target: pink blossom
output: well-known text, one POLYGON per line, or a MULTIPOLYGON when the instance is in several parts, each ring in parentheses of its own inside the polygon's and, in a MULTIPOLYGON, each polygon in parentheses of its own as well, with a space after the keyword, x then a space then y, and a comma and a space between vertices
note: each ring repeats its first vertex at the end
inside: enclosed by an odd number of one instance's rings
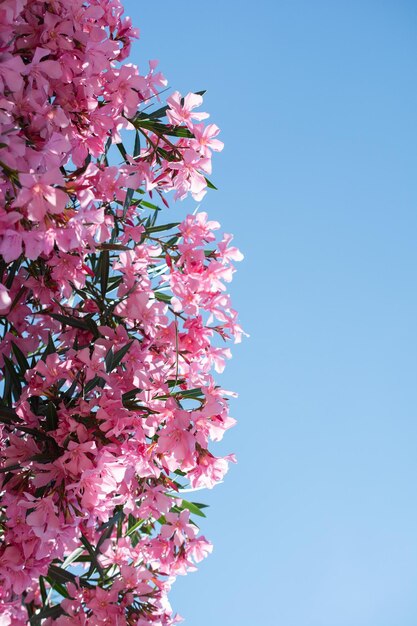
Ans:
POLYGON ((35 506, 34 510, 27 515, 26 520, 27 524, 31 527, 35 535, 44 541, 55 538, 59 530, 61 523, 57 515, 58 510, 51 496, 40 500, 35 506))
POLYGON ((63 212, 68 198, 67 194, 62 190, 50 183, 56 183, 64 185, 64 180, 62 174, 54 170, 41 175, 31 174, 21 174, 20 179, 22 188, 18 195, 14 204, 17 207, 25 208, 29 219, 36 221, 42 221, 47 213, 58 214, 63 212))
POLYGON ((167 103, 169 106, 167 113, 168 118, 171 124, 175 125, 186 124, 189 128, 193 129, 193 124, 192 119, 200 121, 209 117, 208 113, 198 112, 192 112, 194 108, 201 106, 203 100, 202 96, 190 92, 184 99, 183 104, 181 102, 182 98, 180 93, 176 91, 167 99, 167 103))
POLYGON ((220 131, 220 129, 214 124, 205 125, 203 124, 194 124, 192 129, 196 140, 192 142, 193 147, 199 151, 204 156, 210 156, 210 150, 213 150, 217 152, 221 151, 224 147, 224 143, 216 138, 220 131))
POLYGON ((184 510, 179 513, 167 513, 165 516, 166 522, 161 529, 161 537, 164 539, 168 539, 173 540, 175 544, 179 547, 183 545, 187 539, 193 539, 197 533, 197 529, 194 525, 189 523, 190 512, 188 510, 184 510))

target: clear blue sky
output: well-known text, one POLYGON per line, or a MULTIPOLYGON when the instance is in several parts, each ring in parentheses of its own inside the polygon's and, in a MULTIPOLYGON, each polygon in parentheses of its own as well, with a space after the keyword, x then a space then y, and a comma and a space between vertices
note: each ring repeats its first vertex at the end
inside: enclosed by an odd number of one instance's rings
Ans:
POLYGON ((181 91, 207 89, 206 108, 223 131, 226 150, 215 158, 213 179, 220 191, 208 194, 201 207, 234 235, 245 256, 231 291, 250 339, 237 348, 221 383, 241 392, 232 409, 240 424, 227 436, 219 452, 236 452, 239 462, 218 488, 197 495, 211 505, 202 531, 215 543, 213 555, 193 574, 177 582, 171 600, 190 626, 416 626, 417 622, 417 90, 417 4, 411 0, 298 0, 142 2, 127 0, 127 11, 142 30, 131 59, 144 67, 148 58, 157 58, 172 87, 181 91))

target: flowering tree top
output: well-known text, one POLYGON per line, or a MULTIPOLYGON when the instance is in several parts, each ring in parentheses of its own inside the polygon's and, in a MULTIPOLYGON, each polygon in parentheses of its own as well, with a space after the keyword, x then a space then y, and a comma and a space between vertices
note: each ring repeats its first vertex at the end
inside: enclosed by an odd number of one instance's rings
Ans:
POLYGON ((0 625, 170 625, 177 622, 166 596, 176 575, 188 573, 212 548, 198 532, 196 517, 204 516, 204 505, 183 499, 183 488, 212 487, 223 478, 234 455, 217 458, 210 449, 234 423, 228 412, 227 392, 216 384, 212 372, 221 373, 230 354, 229 340, 240 341, 242 332, 226 288, 242 255, 231 243, 232 235, 215 236, 220 225, 202 212, 187 216, 181 223, 162 219, 168 197, 202 199, 211 183, 211 152, 222 150, 218 126, 204 122, 209 115, 199 111, 203 93, 172 93, 163 106, 159 98, 167 83, 153 60, 143 75, 135 64, 126 63, 132 39, 137 35, 118 0, 3 0, 0 6, 0 322, 1 326, 0 363, 2 379, 0 412, 0 625))

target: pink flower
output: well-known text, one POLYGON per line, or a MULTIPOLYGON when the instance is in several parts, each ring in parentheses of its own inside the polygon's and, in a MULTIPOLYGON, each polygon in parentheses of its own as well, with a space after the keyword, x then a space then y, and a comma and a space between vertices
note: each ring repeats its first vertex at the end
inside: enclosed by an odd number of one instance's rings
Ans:
POLYGON ((174 418, 160 431, 157 449, 163 456, 168 468, 172 471, 179 469, 186 471, 195 466, 195 437, 192 431, 192 427, 188 413, 184 411, 177 411, 174 418))
POLYGON ((84 442, 79 444, 74 441, 70 441, 68 444, 68 450, 59 460, 60 465, 65 469, 65 471, 70 473, 75 477, 83 473, 84 471, 93 469, 94 465, 91 456, 94 457, 97 453, 95 441, 84 442))
POLYGON ((190 192, 195 200, 200 201, 205 195, 207 186, 207 182, 204 176, 199 170, 203 170, 207 173, 210 173, 210 160, 200 156, 195 150, 188 149, 183 151, 183 159, 180 161, 174 161, 169 163, 169 168, 177 172, 174 182, 176 190, 176 198, 183 199, 190 192))
POLYGON ((30 86, 35 80, 37 88, 42 88, 46 91, 49 89, 51 80, 55 80, 61 78, 62 74, 62 69, 60 64, 58 61, 50 60, 42 60, 51 53, 48 49, 37 48, 35 52, 31 63, 25 66, 21 74, 28 76, 30 86))
POLYGON ((203 100, 202 96, 190 92, 181 103, 182 98, 180 93, 176 91, 166 100, 169 107, 167 111, 167 116, 171 124, 175 125, 186 124, 191 130, 193 127, 193 119, 200 121, 209 117, 208 113, 198 112, 192 112, 194 108, 201 106, 203 100))
MULTIPOLYGON (((26 520, 27 524, 31 527, 35 535, 44 541, 48 541, 50 539, 54 539, 59 531, 61 523, 57 515, 58 510, 51 497, 41 498, 37 503, 34 502, 34 510, 27 515, 26 520)), ((26 503, 25 506, 30 507, 32 503, 26 503)))
POLYGON ((195 246, 200 246, 207 242, 215 241, 215 235, 211 232, 220 228, 220 224, 215 221, 208 221, 208 216, 206 212, 199 212, 194 215, 188 215, 179 226, 179 229, 183 236, 184 241, 192 243, 195 246))
POLYGON ((15 230, 8 229, 2 233, 2 237, 0 243, 0 254, 2 255, 5 262, 8 263, 17 259, 20 255, 22 251, 22 245, 23 241, 22 234, 15 230))
POLYGON ((162 526, 160 536, 164 539, 172 540, 178 548, 183 545, 187 539, 193 539, 197 533, 197 527, 189 523, 190 512, 188 510, 184 510, 179 513, 166 513, 165 518, 167 523, 162 526))
POLYGON ((203 156, 210 157, 211 153, 210 150, 220 152, 224 147, 224 143, 216 138, 220 131, 220 129, 214 124, 205 125, 203 124, 195 124, 192 129, 195 139, 192 143, 193 147, 200 152, 203 156))
POLYGON ((42 221, 45 217, 47 213, 55 214, 59 214, 64 211, 68 198, 67 194, 64 191, 52 185, 59 185, 64 186, 64 180, 60 170, 52 170, 41 175, 31 174, 20 174, 20 180, 22 187, 13 205, 17 207, 25 207, 29 219, 36 221, 42 221))

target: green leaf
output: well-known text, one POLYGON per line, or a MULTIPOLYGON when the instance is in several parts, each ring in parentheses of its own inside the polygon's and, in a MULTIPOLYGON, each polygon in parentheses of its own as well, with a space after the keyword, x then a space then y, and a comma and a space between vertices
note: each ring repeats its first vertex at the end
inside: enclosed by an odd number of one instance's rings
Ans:
POLYGON ((7 356, 3 355, 5 370, 5 388, 8 387, 8 392, 10 387, 10 389, 13 394, 15 401, 19 400, 22 391, 22 387, 20 379, 15 369, 14 363, 7 356))
POLYGON ((46 430, 49 431, 56 430, 56 429, 58 425, 58 420, 57 409, 53 402, 49 401, 47 406, 46 413, 46 430))
POLYGON ((76 576, 70 572, 63 569, 59 566, 54 564, 51 564, 48 569, 48 578, 51 578, 52 584, 57 583, 64 584, 68 582, 75 582, 76 576))
POLYGON ((127 152, 125 148, 124 147, 123 143, 120 142, 115 144, 121 154, 126 163, 129 163, 128 158, 127 152))
POLYGON ((54 591, 58 592, 62 597, 67 598, 69 597, 69 594, 65 586, 55 581, 48 577, 46 577, 47 582, 50 584, 54 591))
MULTIPOLYGON (((63 584, 70 582, 76 583, 76 576, 70 572, 66 571, 61 567, 55 564, 50 564, 48 571, 48 576, 54 583, 63 584)), ((91 588, 94 586, 85 581, 80 579, 80 584, 85 587, 91 588)))
POLYGON ((62 397, 65 403, 69 403, 71 401, 73 393, 74 393, 76 389, 79 382, 80 375, 80 371, 78 371, 75 376, 73 381, 71 385, 64 393, 62 397))
POLYGON ((205 178, 208 188, 215 190, 218 190, 216 186, 206 177, 205 178))
POLYGON ((19 469, 22 467, 18 464, 14 464, 6 467, 0 468, 0 474, 10 472, 8 471, 13 471, 17 469, 19 469))
POLYGON ((159 213, 155 212, 150 219, 150 221, 147 229, 149 233, 149 227, 152 228, 153 228, 156 222, 158 215, 158 214, 159 213))
POLYGON ((126 536, 130 536, 140 528, 140 527, 144 522, 144 520, 143 519, 139 519, 135 521, 132 526, 129 527, 127 533, 126 531, 126 536))
POLYGON ((156 110, 157 111, 151 112, 148 116, 148 118, 153 119, 164 117, 165 117, 167 111, 169 107, 170 106, 166 105, 156 110))
POLYGON ((29 364, 25 356, 17 345, 12 341, 11 344, 13 352, 15 356, 17 362, 20 368, 21 374, 24 375, 30 368, 29 364))
MULTIPOLYGON (((201 510, 199 503, 195 503, 182 499, 182 501, 180 505, 176 505, 180 511, 181 510, 187 509, 188 510, 195 515, 206 518, 206 516, 201 510)), ((180 494, 178 496, 171 494, 166 494, 168 495, 172 498, 181 498, 180 494)), ((203 507, 204 509, 204 504, 203 507)))
POLYGON ((106 364, 106 369, 107 373, 111 372, 114 369, 120 364, 124 356, 126 355, 134 341, 135 340, 131 340, 131 341, 120 349, 114 354, 113 353, 112 349, 110 349, 106 356, 105 360, 106 364))
POLYGON ((142 200, 141 205, 141 206, 157 211, 161 211, 162 209, 156 205, 147 201, 142 200))
POLYGON ((49 334, 48 338, 48 342, 46 347, 41 357, 41 360, 46 361, 46 357, 50 354, 56 353, 56 348, 53 341, 51 334, 49 334))
POLYGON ((136 396, 136 395, 142 391, 141 389, 133 389, 127 392, 126 392, 122 395, 122 399, 123 403, 126 402, 133 400, 136 396))
POLYGON ((158 121, 151 119, 145 120, 136 118, 133 122, 134 126, 137 128, 148 130, 160 136, 171 136, 189 138, 194 138, 194 134, 185 126, 179 126, 175 127, 171 125, 164 124, 158 121))
POLYGON ((156 151, 162 158, 169 162, 177 162, 181 160, 181 158, 176 149, 175 153, 174 151, 169 152, 166 150, 162 148, 158 147, 156 151))
POLYGON ((180 222, 176 222, 174 223, 170 223, 156 226, 152 226, 146 229, 146 231, 148 234, 150 233, 166 231, 176 227, 180 224, 180 222))
POLYGON ((172 296, 169 295, 164 293, 158 292, 154 292, 155 298, 160 301, 166 303, 170 305, 172 296))
POLYGON ((96 338, 100 336, 99 335, 97 325, 92 319, 88 317, 84 318, 80 318, 72 317, 54 313, 49 313, 50 316, 63 324, 79 329, 86 330, 90 331, 96 338))
POLYGON ((65 569, 80 557, 84 551, 84 549, 82 548, 76 548, 64 561, 61 568, 65 569))
POLYGON ((47 607, 43 609, 38 613, 34 615, 30 618, 30 626, 40 626, 43 620, 49 618, 55 619, 64 614, 65 612, 61 605, 56 605, 51 607, 47 607))
POLYGON ((101 387, 102 388, 104 387, 106 380, 99 376, 95 376, 94 378, 86 383, 84 387, 84 395, 85 395, 89 393, 97 386, 101 387))
POLYGON ((60 314, 49 313, 50 316, 65 325, 84 330, 90 330, 86 320, 74 317, 65 316, 60 314))
POLYGON ((171 238, 165 243, 165 248, 170 248, 178 242, 181 236, 182 235, 176 235, 171 238))
POLYGON ((47 595, 45 584, 45 580, 43 576, 40 576, 39 579, 39 586, 42 599, 42 604, 46 605, 47 595))
POLYGON ((100 287, 102 298, 104 299, 106 295, 107 291, 109 275, 109 269, 110 263, 109 250, 103 250, 100 255, 100 287))
POLYGON ((113 290, 120 285, 123 280, 123 276, 117 276, 109 278, 109 286, 108 291, 112 291, 113 290))
POLYGON ((140 136, 139 132, 136 129, 135 134, 135 140, 133 153, 133 157, 135 158, 139 156, 140 154, 141 149, 140 136))
POLYGON ((103 573, 103 569, 97 558, 97 552, 93 545, 89 542, 85 535, 81 533, 80 541, 84 546, 88 552, 91 558, 91 563, 92 567, 90 569, 90 573, 93 573, 94 569, 97 569, 101 577, 103 573))
POLYGON ((22 257, 20 257, 14 261, 9 270, 6 282, 5 281, 5 286, 9 289, 10 289, 13 283, 14 278, 19 268, 22 261, 22 257))
POLYGON ((132 188, 128 188, 126 194, 123 206, 123 217, 125 217, 130 206, 133 198, 134 191, 132 188))
POLYGON ((205 396, 204 395, 201 388, 196 388, 188 390, 182 390, 178 391, 175 395, 179 395, 183 398, 186 399, 190 398, 191 399, 201 398, 205 396))

